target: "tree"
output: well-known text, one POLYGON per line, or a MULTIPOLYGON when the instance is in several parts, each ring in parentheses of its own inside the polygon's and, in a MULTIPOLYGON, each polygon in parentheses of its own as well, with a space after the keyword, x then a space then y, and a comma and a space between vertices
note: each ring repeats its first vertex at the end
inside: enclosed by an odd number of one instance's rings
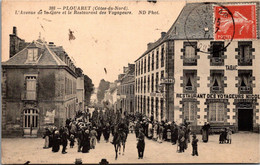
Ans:
POLYGON ((97 93, 97 97, 98 103, 101 103, 104 98, 105 92, 108 88, 109 90, 110 82, 106 81, 103 79, 102 79, 99 84, 99 85, 97 93))
POLYGON ((85 92, 84 90, 85 96, 85 105, 89 105, 91 96, 92 92, 93 94, 94 88, 94 84, 93 84, 91 79, 86 75, 84 75, 84 88, 85 92))

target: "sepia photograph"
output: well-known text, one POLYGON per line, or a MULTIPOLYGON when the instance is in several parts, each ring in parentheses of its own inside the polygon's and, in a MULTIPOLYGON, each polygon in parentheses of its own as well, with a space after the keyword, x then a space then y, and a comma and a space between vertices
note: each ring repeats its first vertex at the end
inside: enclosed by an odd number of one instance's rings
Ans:
POLYGON ((233 163, 260 163, 260 64, 260 2, 256 0, 222 0, 218 1, 208 0, 127 0, 103 1, 93 0, 79 1, 71 0, 63 1, 59 0, 53 1, 41 0, 31 1, 2 0, 1 6, 1 164, 99 164, 103 165, 114 164, 154 164, 233 163))

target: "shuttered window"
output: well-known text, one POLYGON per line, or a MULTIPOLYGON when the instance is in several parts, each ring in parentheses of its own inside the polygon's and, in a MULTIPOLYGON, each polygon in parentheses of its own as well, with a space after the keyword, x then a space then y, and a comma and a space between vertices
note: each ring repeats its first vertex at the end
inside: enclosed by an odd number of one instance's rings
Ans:
POLYGON ((36 76, 27 76, 26 79, 26 99, 29 100, 36 100, 36 76))

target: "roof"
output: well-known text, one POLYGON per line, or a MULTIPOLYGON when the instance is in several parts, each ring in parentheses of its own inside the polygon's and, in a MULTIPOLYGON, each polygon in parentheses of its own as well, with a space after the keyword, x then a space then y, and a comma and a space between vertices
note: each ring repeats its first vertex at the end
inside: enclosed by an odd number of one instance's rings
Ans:
MULTIPOLYGON (((150 44, 148 48, 135 62, 137 61, 151 51, 163 43, 163 42, 171 40, 185 40, 192 35, 193 40, 194 39, 213 39, 214 37, 214 30, 213 7, 214 3, 187 3, 183 8, 178 17, 166 34, 163 38, 159 38, 156 42, 150 44), (206 36, 203 28, 193 28, 196 27, 201 26, 201 21, 203 18, 203 22, 206 22, 204 28, 208 28, 208 31, 206 36), (195 9, 200 9, 198 10, 195 11, 195 9)), ((256 3, 256 10, 257 14, 256 18, 259 18, 260 16, 259 8, 260 4, 259 2, 248 2, 249 3, 256 3)), ((239 2, 222 2, 221 5, 230 4, 239 4, 239 2)), ((260 21, 257 21, 257 31, 260 31, 260 21)), ((246 2, 241 2, 241 4, 243 4, 248 3, 246 2)), ((260 34, 258 33, 257 34, 259 39, 260 34)))
POLYGON ((22 50, 16 54, 8 60, 4 62, 2 62, 2 66, 24 66, 28 65, 45 66, 67 66, 67 64, 61 60, 51 48, 44 42, 39 42, 39 40, 35 41, 34 41, 28 45, 22 50), (28 62, 27 59, 28 49, 32 47, 39 48, 39 56, 37 61, 32 63, 28 62))

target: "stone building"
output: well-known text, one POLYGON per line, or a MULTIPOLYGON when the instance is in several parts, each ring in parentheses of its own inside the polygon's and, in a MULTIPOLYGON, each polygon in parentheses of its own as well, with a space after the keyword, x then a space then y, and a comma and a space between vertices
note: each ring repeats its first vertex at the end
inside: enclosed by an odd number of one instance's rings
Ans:
POLYGON ((154 43, 150 43, 146 52, 136 60, 136 79, 135 77, 137 106, 138 111, 148 115, 154 114, 156 120, 166 120, 174 121, 179 124, 185 120, 191 123, 193 129, 199 130, 205 122, 209 122, 213 129, 219 129, 225 127, 230 127, 236 131, 244 130, 249 131, 259 131, 259 115, 260 73, 257 64, 260 63, 260 54, 259 27, 259 22, 256 21, 259 16, 259 3, 230 3, 226 2, 222 4, 216 3, 187 3, 172 26, 167 33, 162 33, 161 38, 154 43), (164 102, 160 105, 160 100, 164 102))
POLYGON ((84 77, 83 70, 80 68, 76 68, 77 79, 76 86, 77 95, 76 104, 76 108, 77 112, 78 110, 83 111, 85 108, 85 97, 84 82, 84 77))
POLYGON ((135 111, 134 106, 135 101, 134 98, 135 89, 134 91, 135 81, 134 75, 135 69, 135 64, 128 64, 128 66, 123 68, 123 74, 120 74, 118 77, 119 84, 120 84, 118 88, 119 92, 118 91, 119 99, 119 103, 118 104, 120 109, 122 109, 122 114, 128 113, 128 114, 132 113, 133 115, 135 111))
MULTIPOLYGON (((5 62, 2 62, 2 133, 3 137, 8 136, 16 136, 35 137, 41 133, 46 125, 64 126, 66 118, 74 117, 76 110, 76 92, 77 75, 75 71, 76 68, 68 55, 61 46, 55 46, 53 42, 48 43, 39 38, 38 40, 30 42, 26 47, 15 54, 10 53, 10 59, 5 62)), ((9 37, 11 41, 17 33, 15 33, 9 37)), ((10 48, 15 45, 10 44, 10 48)), ((14 47, 19 46, 17 43, 14 47)), ((19 36, 15 38, 19 40, 19 36)))
POLYGON ((174 46, 174 42, 170 40, 165 40, 166 35, 165 31, 161 33, 161 38, 154 43, 147 43, 147 49, 142 56, 138 58, 135 62, 135 105, 136 111, 140 112, 155 120, 160 121, 173 120, 173 86, 173 73, 174 65, 173 60, 174 46))

